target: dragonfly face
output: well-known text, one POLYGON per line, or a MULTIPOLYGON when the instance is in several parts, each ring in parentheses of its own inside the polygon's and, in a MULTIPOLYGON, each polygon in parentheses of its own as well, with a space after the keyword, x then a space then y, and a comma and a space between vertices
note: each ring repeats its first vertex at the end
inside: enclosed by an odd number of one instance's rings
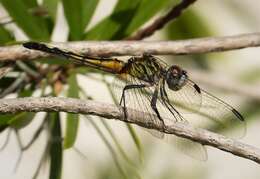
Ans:
POLYGON ((166 76, 166 80, 168 87, 172 90, 177 91, 181 89, 181 88, 187 84, 188 78, 187 73, 184 69, 183 71, 179 66, 173 65, 167 71, 166 76))

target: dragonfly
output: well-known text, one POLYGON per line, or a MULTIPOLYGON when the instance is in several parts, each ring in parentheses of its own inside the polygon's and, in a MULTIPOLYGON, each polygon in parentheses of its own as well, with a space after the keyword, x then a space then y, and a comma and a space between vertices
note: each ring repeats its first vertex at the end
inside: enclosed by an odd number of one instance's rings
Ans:
MULTIPOLYGON (((134 56, 129 58, 126 62, 118 59, 119 58, 109 58, 84 55, 63 49, 36 42, 28 42, 23 44, 24 47, 28 49, 42 51, 57 56, 72 60, 76 64, 84 65, 117 75, 117 77, 113 84, 114 87, 121 90, 121 94, 117 96, 118 103, 123 111, 124 117, 127 118, 132 114, 128 114, 128 108, 144 112, 150 116, 149 119, 156 123, 161 123, 165 126, 173 122, 180 121, 188 122, 184 114, 196 113, 213 122, 219 124, 223 127, 229 127, 232 125, 241 126, 245 129, 245 119, 234 107, 203 89, 193 81, 190 78, 187 72, 177 65, 170 66, 157 57, 147 53, 140 56, 134 56)), ((139 116, 130 116, 133 117, 141 117, 139 116)))

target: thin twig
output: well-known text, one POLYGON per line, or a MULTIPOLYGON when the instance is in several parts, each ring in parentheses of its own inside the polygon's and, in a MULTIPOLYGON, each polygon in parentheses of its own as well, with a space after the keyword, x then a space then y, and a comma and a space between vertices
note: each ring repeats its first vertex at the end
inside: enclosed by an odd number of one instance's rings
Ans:
POLYGON ((15 22, 8 16, 4 16, 6 17, 0 17, 0 26, 2 26, 15 22))
POLYGON ((256 162, 260 164, 260 149, 254 147, 240 142, 206 130, 202 129, 196 129, 187 124, 177 122, 173 125, 167 126, 165 128, 161 122, 155 123, 151 120, 149 120, 150 116, 145 113, 129 109, 128 110, 129 114, 127 119, 124 119, 124 116, 116 106, 87 100, 82 100, 70 98, 62 98, 52 97, 40 98, 26 97, 28 98, 8 99, 0 99, 0 113, 15 113, 23 111, 34 112, 47 111, 45 112, 56 111, 61 111, 65 112, 87 114, 99 116, 103 117, 107 119, 116 119, 125 122, 133 123, 146 128, 153 129, 169 134, 174 134, 180 137, 186 138, 199 143, 203 145, 208 145, 233 154, 256 162), (141 116, 139 117, 131 117, 133 116, 141 116), (134 115, 130 115, 134 113, 134 115))
MULTIPOLYGON (((149 53, 155 55, 178 55, 199 54, 203 53, 223 51, 234 50, 243 48, 254 47, 260 46, 260 33, 251 33, 249 34, 243 34, 231 36, 219 37, 201 38, 188 40, 170 41, 94 41, 88 42, 84 41, 80 42, 52 43, 50 45, 56 46, 61 48, 70 50, 84 55, 105 56, 112 56, 135 55, 140 55, 144 53, 149 53)), ((43 57, 48 57, 52 55, 45 53, 33 50, 29 50, 25 48, 21 45, 15 45, 13 46, 0 47, 0 62, 9 61, 26 60, 30 60, 37 59, 43 57)))
POLYGON ((12 20, 6 20, 8 21, 0 22, 0 26, 4 26, 15 22, 12 20))
POLYGON ((183 11, 196 1, 197 0, 182 0, 182 1, 171 9, 167 14, 156 19, 152 24, 148 26, 143 29, 139 30, 134 36, 126 38, 126 40, 140 40, 150 36, 156 31, 163 28, 167 23, 175 19, 180 16, 183 11))

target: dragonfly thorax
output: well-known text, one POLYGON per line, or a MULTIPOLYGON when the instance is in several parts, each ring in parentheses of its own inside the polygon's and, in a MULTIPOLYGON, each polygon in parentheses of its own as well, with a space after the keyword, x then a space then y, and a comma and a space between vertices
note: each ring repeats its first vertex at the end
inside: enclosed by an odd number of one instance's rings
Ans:
POLYGON ((168 87, 172 90, 177 91, 181 89, 187 82, 188 78, 187 73, 186 71, 181 69, 179 66, 174 65, 170 67, 167 71, 166 76, 166 80, 168 87))

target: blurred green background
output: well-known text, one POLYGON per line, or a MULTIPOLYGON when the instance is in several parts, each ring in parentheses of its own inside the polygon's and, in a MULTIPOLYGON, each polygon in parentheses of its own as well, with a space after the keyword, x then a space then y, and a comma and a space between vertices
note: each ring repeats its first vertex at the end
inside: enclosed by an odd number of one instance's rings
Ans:
MULTIPOLYGON (((192 158, 178 151, 174 143, 161 140, 155 138, 145 131, 132 125, 114 121, 109 121, 89 116, 80 116, 76 114, 54 113, 20 113, 0 116, 0 142, 3 147, 0 153, 0 178, 64 178, 95 178, 99 179, 112 178, 160 178, 164 179, 173 178, 193 179, 198 178, 216 179, 221 178, 260 178, 259 166, 252 162, 207 146, 208 161, 200 161, 192 158), (25 149, 21 152, 21 147, 31 143, 25 149)), ((0 45, 5 46, 15 44, 29 40, 47 42, 59 42, 85 40, 121 40, 132 35, 141 28, 150 23, 157 17, 166 13, 180 1, 174 0, 116 0, 0 0, 0 45)), ((259 52, 258 48, 218 53, 183 56, 162 56, 161 58, 171 64, 177 64, 188 70, 191 77, 206 89, 238 108, 247 120, 247 135, 240 140, 260 148, 260 141, 258 137, 259 116, 259 99, 252 98, 248 93, 253 93, 260 91, 260 71, 259 52), (247 89, 247 93, 239 92, 237 88, 247 89)), ((57 58, 49 58, 31 62, 17 62, 10 72, 4 77, 0 79, 0 96, 9 98, 31 96, 63 96, 86 99, 91 99, 108 103, 113 102, 113 96, 110 85, 111 76, 87 67, 79 67, 57 58)), ((253 0, 243 1, 232 0, 226 1, 213 0, 209 1, 197 1, 176 20, 168 24, 164 28, 144 40, 175 40, 214 36, 232 35, 259 31, 260 23, 259 8, 253 0)), ((227 132, 234 132, 239 129, 231 125, 227 132)), ((190 149, 191 155, 196 154, 196 147, 190 149)))

